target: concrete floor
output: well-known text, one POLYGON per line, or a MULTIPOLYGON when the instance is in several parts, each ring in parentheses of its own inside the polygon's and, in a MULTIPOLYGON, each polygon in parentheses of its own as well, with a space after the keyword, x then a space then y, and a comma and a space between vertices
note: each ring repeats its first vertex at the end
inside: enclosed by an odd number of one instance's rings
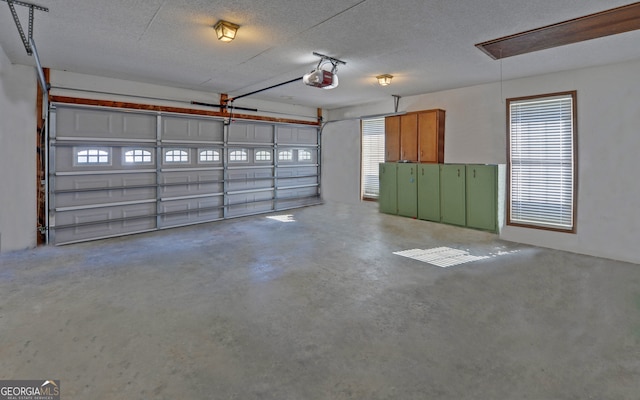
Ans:
POLYGON ((296 222, 285 223, 258 216, 78 245, 44 248, 0 255, 0 379, 61 379, 62 399, 313 399, 640 399, 640 265, 619 262, 503 242, 488 233, 379 214, 374 203, 358 205, 331 204, 290 211, 296 222), (468 249, 473 255, 493 255, 486 259, 444 269, 392 254, 396 251, 440 246, 468 249))

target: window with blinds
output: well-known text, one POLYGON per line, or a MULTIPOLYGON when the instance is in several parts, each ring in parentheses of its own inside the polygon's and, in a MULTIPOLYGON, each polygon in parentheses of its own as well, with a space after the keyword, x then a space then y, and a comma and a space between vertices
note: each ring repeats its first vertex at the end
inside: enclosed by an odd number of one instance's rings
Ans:
POLYGON ((507 224, 569 232, 575 232, 575 188, 576 98, 576 91, 563 93, 507 100, 509 119, 508 148, 509 191, 507 224))
POLYGON ((385 118, 372 119, 362 120, 362 164, 361 168, 362 174, 362 198, 377 199, 379 195, 379 163, 384 162, 385 134, 385 118))

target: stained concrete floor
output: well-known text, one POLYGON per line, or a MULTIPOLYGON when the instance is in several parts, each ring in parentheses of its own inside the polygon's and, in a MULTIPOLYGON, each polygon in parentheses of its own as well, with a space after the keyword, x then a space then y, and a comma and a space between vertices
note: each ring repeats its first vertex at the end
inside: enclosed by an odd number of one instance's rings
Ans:
POLYGON ((332 204, 290 211, 295 222, 285 223, 259 216, 76 245, 0 254, 0 379, 60 379, 63 399, 460 399, 640 399, 640 265, 612 261, 499 241, 493 234, 379 214, 372 203, 355 206, 332 204), (448 268, 441 268, 392 254, 396 251, 442 246, 464 249, 490 258, 448 268))

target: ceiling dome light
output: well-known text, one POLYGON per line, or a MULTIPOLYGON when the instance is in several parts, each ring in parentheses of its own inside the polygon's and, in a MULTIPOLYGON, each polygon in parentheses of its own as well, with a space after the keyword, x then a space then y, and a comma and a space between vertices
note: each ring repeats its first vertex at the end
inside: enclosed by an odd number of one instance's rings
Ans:
POLYGON ((225 42, 229 42, 233 40, 236 36, 239 25, 223 20, 219 20, 213 27, 216 32, 218 40, 225 42))
POLYGON ((393 76, 389 74, 385 74, 377 76, 376 77, 377 81, 380 86, 386 86, 390 85, 393 76))

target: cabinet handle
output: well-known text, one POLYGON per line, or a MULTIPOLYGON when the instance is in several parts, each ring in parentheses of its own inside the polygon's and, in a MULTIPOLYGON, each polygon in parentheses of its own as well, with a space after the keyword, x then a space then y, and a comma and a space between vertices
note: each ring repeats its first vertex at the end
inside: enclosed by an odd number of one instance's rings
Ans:
POLYGON ((475 179, 476 175, 476 171, 474 168, 473 172, 473 176, 475 179))
POLYGON ((413 168, 410 169, 410 174, 413 175, 413 168))
POLYGON ((457 176, 460 177, 460 169, 457 169, 457 176))
POLYGON ((421 171, 421 175, 424 176, 424 168, 422 168, 421 171))

